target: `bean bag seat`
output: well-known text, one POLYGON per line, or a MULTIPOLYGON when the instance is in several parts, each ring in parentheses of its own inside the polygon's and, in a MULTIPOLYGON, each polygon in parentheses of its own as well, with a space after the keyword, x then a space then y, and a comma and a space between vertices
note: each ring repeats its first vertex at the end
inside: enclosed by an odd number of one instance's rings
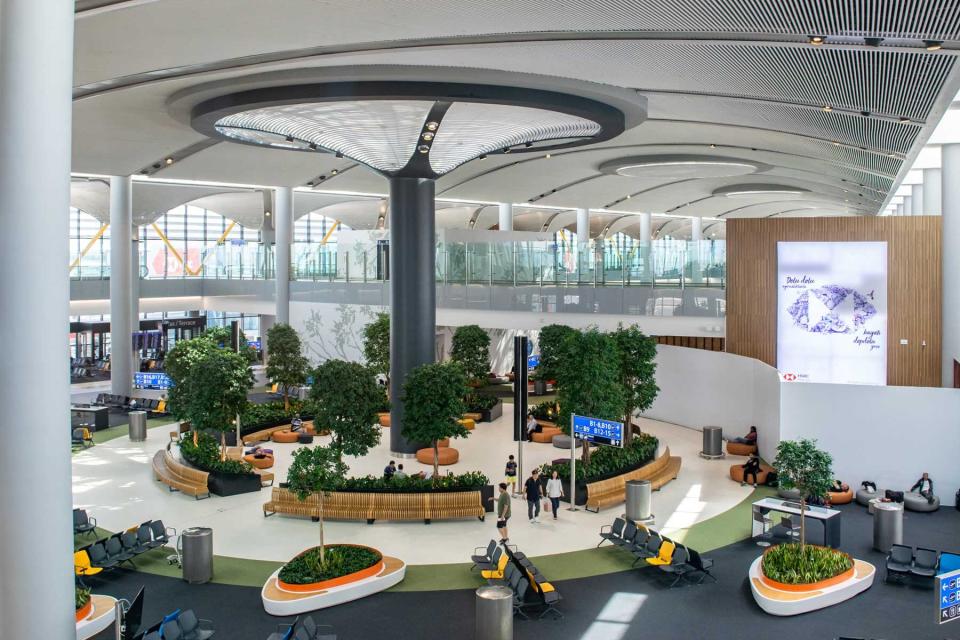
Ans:
POLYGON ((391 423, 390 414, 388 413, 378 413, 380 426, 385 428, 389 428, 391 423))
POLYGON ((457 421, 462 425, 469 431, 475 430, 476 424, 474 419, 468 418, 464 418, 457 421))
POLYGON ((437 442, 438 447, 442 448, 451 446, 450 445, 450 441, 449 437, 444 439, 437 442))
POLYGON ((882 495, 880 491, 870 491, 860 487, 855 494, 855 499, 858 504, 869 507, 870 501, 877 498, 880 498, 882 495))
POLYGON ((915 492, 908 492, 904 494, 904 505, 905 509, 917 512, 932 512, 938 510, 940 506, 940 500, 938 496, 934 496, 934 500, 931 504, 925 497, 915 492))
POLYGON ((827 500, 830 505, 837 505, 848 504, 852 502, 854 498, 854 493, 852 488, 850 488, 846 491, 842 492, 835 492, 831 491, 827 494, 828 496, 827 500))
POLYGON ((531 441, 539 443, 552 443, 553 438, 558 435, 562 435, 562 430, 557 427, 543 427, 541 431, 531 434, 531 441))
POLYGON ((801 497, 801 493, 797 488, 792 489, 778 488, 777 495, 784 500, 799 501, 801 497))
POLYGON ((271 437, 272 441, 278 443, 296 443, 299 437, 297 433, 286 429, 273 432, 271 437))
MULTIPOLYGON (((456 449, 448 447, 442 447, 438 449, 438 465, 448 465, 455 464, 459 459, 459 453, 456 449)), ((417 451, 416 456, 417 461, 423 464, 429 465, 433 465, 434 455, 434 450, 431 446, 417 451)))
POLYGON ((731 455, 748 456, 757 452, 757 448, 756 444, 747 444, 729 441, 726 442, 726 452, 731 455))
MULTIPOLYGON (((772 467, 764 463, 761 463, 761 468, 757 475, 757 484, 765 484, 768 474, 774 471, 772 467)), ((730 467, 730 476, 733 481, 739 482, 743 482, 743 469, 741 464, 735 464, 730 467)))
MULTIPOLYGON (((570 449, 572 440, 570 436, 563 434, 555 435, 552 439, 552 444, 555 448, 564 449, 570 449)), ((577 441, 576 447, 578 448, 582 447, 582 441, 577 441)))
POLYGON ((259 458, 252 454, 243 456, 243 460, 257 469, 266 469, 274 467, 274 459, 273 455, 266 455, 259 458))

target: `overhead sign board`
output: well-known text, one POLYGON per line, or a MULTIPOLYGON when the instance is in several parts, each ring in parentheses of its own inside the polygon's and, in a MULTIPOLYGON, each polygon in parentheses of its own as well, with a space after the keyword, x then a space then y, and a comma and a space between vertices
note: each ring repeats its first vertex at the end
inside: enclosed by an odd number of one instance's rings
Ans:
POLYGON ((571 431, 575 439, 595 444, 619 447, 623 446, 624 436, 624 424, 619 422, 577 415, 573 415, 571 431))
POLYGON ((138 372, 134 374, 134 387, 144 389, 168 389, 173 386, 172 381, 167 374, 159 372, 138 372))
POLYGON ((540 355, 529 355, 527 358, 527 369, 532 372, 534 370, 539 366, 540 360, 540 355))
POLYGON ((937 576, 938 620, 940 624, 960 619, 960 570, 954 570, 937 576))

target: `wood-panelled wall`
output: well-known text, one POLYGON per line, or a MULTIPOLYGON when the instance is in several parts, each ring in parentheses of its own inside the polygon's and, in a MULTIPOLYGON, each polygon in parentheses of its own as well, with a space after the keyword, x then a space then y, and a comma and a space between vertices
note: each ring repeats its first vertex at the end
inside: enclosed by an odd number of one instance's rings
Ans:
POLYGON ((724 351, 724 338, 720 337, 674 336, 654 336, 657 343, 661 344, 714 351, 724 351))
POLYGON ((777 300, 777 241, 886 241, 888 246, 888 322, 887 383, 901 386, 941 386, 941 218, 936 216, 895 217, 885 216, 764 219, 732 219, 727 222, 727 292, 726 347, 728 352, 755 358, 776 367, 777 300), (909 340, 907 345, 899 344, 902 339, 909 340))

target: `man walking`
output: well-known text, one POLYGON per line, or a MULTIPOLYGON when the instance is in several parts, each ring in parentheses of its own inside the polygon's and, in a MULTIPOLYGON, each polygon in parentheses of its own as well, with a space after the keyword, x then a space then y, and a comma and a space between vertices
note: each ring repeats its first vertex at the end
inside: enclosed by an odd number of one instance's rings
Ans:
POLYGON ((539 471, 535 468, 525 483, 525 491, 528 509, 528 516, 531 523, 539 523, 540 504, 540 500, 542 496, 542 489, 539 480, 539 471))
POLYGON ((511 500, 507 490, 507 485, 504 481, 499 484, 500 493, 497 502, 497 522, 496 526, 501 537, 501 543, 506 544, 508 541, 508 535, 507 522, 511 515, 511 500))

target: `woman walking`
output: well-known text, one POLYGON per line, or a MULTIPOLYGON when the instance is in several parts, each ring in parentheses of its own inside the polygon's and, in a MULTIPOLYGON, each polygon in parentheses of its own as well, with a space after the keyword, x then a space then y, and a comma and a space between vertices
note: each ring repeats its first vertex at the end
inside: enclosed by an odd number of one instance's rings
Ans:
POLYGON ((557 521, 560 499, 564 494, 561 480, 559 479, 558 472, 554 470, 547 482, 546 491, 551 503, 553 514, 553 519, 557 521))

